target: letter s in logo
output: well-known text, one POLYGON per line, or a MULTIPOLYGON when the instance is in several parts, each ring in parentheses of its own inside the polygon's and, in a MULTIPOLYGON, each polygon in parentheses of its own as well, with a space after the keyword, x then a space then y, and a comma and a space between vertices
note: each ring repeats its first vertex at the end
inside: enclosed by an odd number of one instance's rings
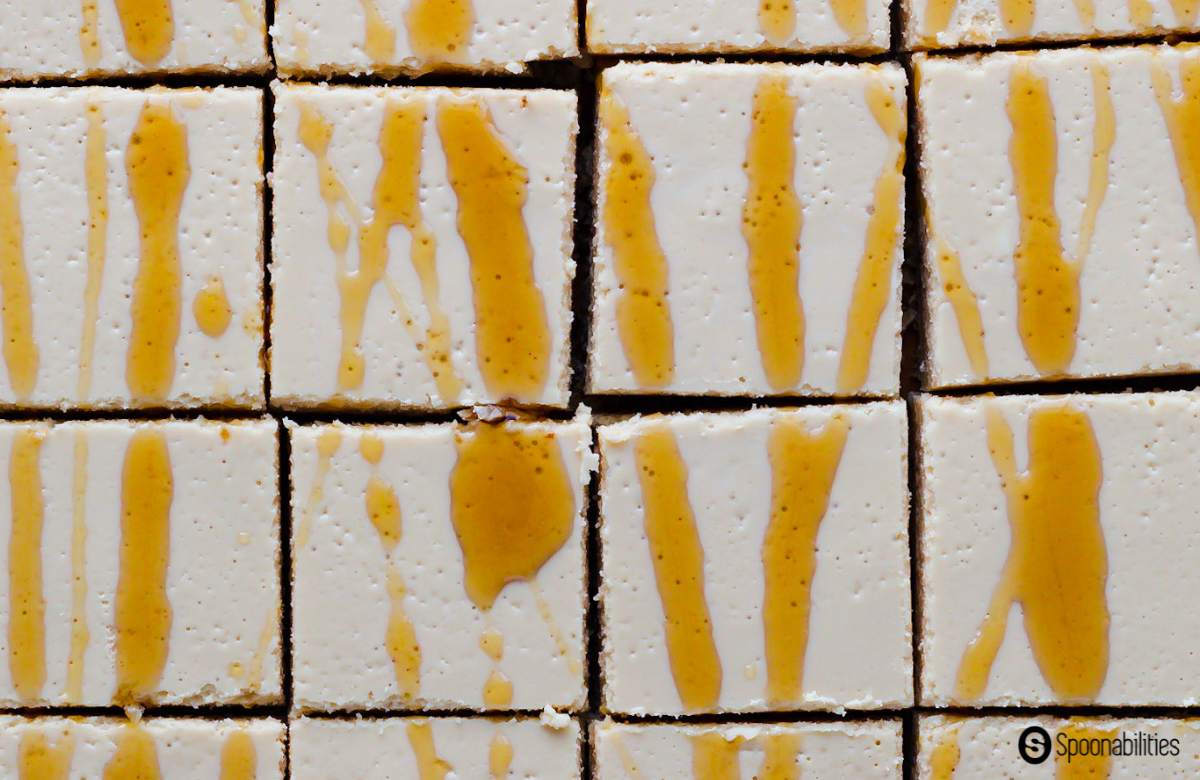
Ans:
POLYGON ((1043 763, 1051 754, 1051 741, 1050 736, 1044 728, 1034 725, 1026 728, 1019 737, 1017 747, 1021 758, 1028 764, 1035 765, 1043 763))

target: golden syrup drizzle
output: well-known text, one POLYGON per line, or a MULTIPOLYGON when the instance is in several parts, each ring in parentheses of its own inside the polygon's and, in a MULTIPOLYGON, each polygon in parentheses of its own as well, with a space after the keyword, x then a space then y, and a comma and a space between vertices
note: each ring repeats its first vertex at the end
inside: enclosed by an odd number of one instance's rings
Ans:
POLYGON ((489 768, 491 780, 506 780, 509 776, 511 764, 514 756, 514 750, 512 744, 504 735, 497 733, 491 741, 489 748, 489 768))
POLYGON ((799 257, 803 214, 793 183, 795 172, 795 117, 798 101, 788 90, 788 77, 782 73, 760 77, 754 98, 747 157, 743 166, 748 180, 748 189, 742 215, 742 231, 749 249, 748 272, 754 307, 757 339, 764 371, 771 387, 778 391, 795 387, 800 381, 804 359, 804 315, 799 289, 799 257))
POLYGON ((741 738, 728 739, 719 732, 707 732, 691 736, 693 755, 693 780, 741 780, 738 756, 742 740, 741 738))
POLYGON ((1094 0, 1075 0, 1075 7, 1081 23, 1084 28, 1090 30, 1095 30, 1095 15, 1094 0))
POLYGON ((171 49, 174 35, 174 23, 172 9, 172 0, 113 0, 122 25, 126 47, 132 57, 146 65, 154 65, 164 58, 171 49))
POLYGON ((722 682, 722 668, 713 636, 704 583, 704 554, 687 490, 687 470, 674 435, 666 424, 659 424, 641 434, 633 444, 643 499, 645 530, 653 561, 658 591, 664 609, 666 638, 673 678, 683 706, 692 711, 714 708, 718 701, 722 682))
POLYGON ((86 65, 93 67, 99 63, 101 56, 101 48, 98 29, 98 0, 82 0, 81 9, 82 22, 79 33, 80 44, 83 58, 86 65))
POLYGON ((839 415, 831 418, 818 433, 809 432, 803 420, 793 417, 778 417, 772 425, 768 445, 772 474, 772 509, 761 552, 765 583, 763 609, 768 699, 774 705, 794 705, 803 699, 803 678, 811 605, 811 588, 816 569, 816 540, 829 500, 850 426, 847 420, 839 415))
POLYGON ((88 202, 87 267, 77 389, 77 396, 80 401, 86 401, 90 395, 94 349, 100 290, 106 259, 109 210, 108 201, 108 169, 106 155, 106 135, 103 112, 99 105, 89 104, 86 110, 88 128, 85 145, 85 178, 88 202))
POLYGON ((839 367, 838 390, 844 394, 860 390, 867 381, 875 338, 879 323, 891 295, 890 283, 895 249, 902 229, 902 200, 904 188, 903 170, 905 158, 906 116, 902 106, 887 84, 878 79, 872 79, 866 87, 866 99, 873 116, 888 141, 889 155, 876 183, 871 213, 868 221, 864 252, 859 267, 847 317, 847 328, 839 367))
POLYGON ((255 744, 249 733, 243 730, 239 730, 230 734, 224 741, 221 754, 220 775, 220 780, 255 780, 257 773, 257 757, 255 744))
POLYGON ((170 390, 175 370, 175 349, 180 330, 180 292, 181 272, 178 248, 179 219, 184 193, 190 177, 190 167, 186 127, 174 117, 169 106, 146 103, 131 137, 126 157, 129 186, 141 232, 140 260, 134 285, 131 309, 132 325, 127 362, 127 382, 133 394, 142 400, 162 400, 170 390))
POLYGON ((116 741, 116 752, 104 769, 103 780, 162 780, 154 738, 139 724, 131 722, 124 726, 116 741))
POLYGON ((276 636, 278 615, 277 611, 271 608, 260 632, 257 644, 248 664, 245 668, 238 662, 231 663, 230 674, 236 679, 245 675, 245 681, 241 689, 248 692, 255 692, 259 691, 264 680, 264 668, 267 655, 276 636))
POLYGON ((931 780, 952 780, 960 759, 960 747, 958 741, 958 726, 946 730, 939 737, 931 752, 930 761, 931 780))
POLYGON ((1095 114, 1093 130, 1093 149, 1090 164, 1088 191, 1073 260, 1081 266, 1089 255, 1099 210, 1107 192, 1111 154, 1116 135, 1115 111, 1111 95, 1109 74, 1105 66, 1094 63, 1090 68, 1093 84, 1093 110, 1095 114))
POLYGON ((74 739, 67 726, 67 731, 61 735, 56 742, 51 743, 44 731, 26 730, 21 736, 18 748, 18 780, 70 780, 70 770, 74 755, 74 739))
POLYGON ((74 438, 71 558, 72 583, 72 601, 71 624, 66 682, 66 698, 69 703, 78 703, 82 701, 84 664, 86 649, 91 636, 87 621, 86 600, 87 595, 86 550, 87 533, 86 518, 86 499, 88 454, 89 449, 85 431, 81 428, 76 430, 74 438))
POLYGON ((43 429, 29 427, 20 429, 14 433, 11 444, 9 474, 12 513, 8 554, 9 564, 9 667, 14 688, 21 701, 39 700, 46 679, 45 600, 43 588, 42 549, 44 510, 40 464, 40 452, 45 433, 43 429))
POLYGON ((578 658, 573 656, 560 627, 555 620, 549 604, 546 600, 536 580, 531 580, 529 584, 537 609, 550 634, 551 639, 559 655, 566 661, 569 671, 573 674, 579 673, 581 666, 578 658))
MULTIPOLYGON (((1055 753, 1055 780, 1105 780, 1111 776, 1112 762, 1112 754, 1092 755, 1078 755, 1069 757, 1055 753)), ((1076 740, 1101 738, 1110 739, 1116 735, 1116 730, 1098 728, 1087 725, 1087 721, 1083 719, 1073 719, 1056 732, 1076 740)))
POLYGON ((791 41, 795 34, 796 21, 794 4, 793 0, 760 0, 759 7, 759 27, 763 34, 769 42, 776 44, 785 44, 791 41))
POLYGON ((418 767, 418 780, 445 780, 446 776, 453 770, 452 766, 438 756, 431 727, 427 721, 409 722, 406 729, 407 737, 416 759, 418 767))
POLYGON ((406 23, 410 45, 415 55, 421 60, 432 63, 462 61, 466 56, 474 23, 474 12, 472 0, 413 0, 406 15, 406 23))
POLYGON ((226 331, 232 318, 232 312, 221 277, 213 275, 193 299, 193 314, 198 326, 203 333, 211 338, 218 338, 226 331))
POLYGON ((374 64, 385 64, 390 62, 394 56, 396 35, 394 30, 387 22, 381 13, 375 0, 360 0, 363 9, 365 25, 364 38, 364 51, 374 64))
POLYGON ((154 427, 141 427, 129 440, 122 472, 120 565, 115 602, 117 702, 123 704, 139 700, 155 692, 167 660, 172 611, 167 591, 167 572, 170 543, 170 511, 175 487, 167 442, 162 431, 154 427))
POLYGON ((867 12, 865 0, 830 0, 830 6, 833 14, 839 25, 851 40, 860 40, 866 37, 867 31, 867 12))
POLYGON ((1075 351, 1080 305, 1079 264, 1066 258, 1061 245, 1059 220, 1055 211, 1054 190, 1057 167, 1057 142, 1053 109, 1046 81, 1035 73, 1029 62, 1020 62, 1012 69, 1008 109, 1013 131, 1009 151, 1020 218, 1020 240, 1013 257, 1018 293, 1018 328, 1026 353, 1038 371, 1044 374, 1062 373, 1069 366, 1075 351))
POLYGON ((966 280, 960 257, 947 242, 936 234, 932 225, 932 214, 927 210, 927 222, 931 239, 935 246, 938 270, 942 285, 942 289, 954 312, 959 331, 972 371, 976 378, 986 378, 989 373, 989 363, 985 345, 982 318, 977 299, 966 280))
POLYGON ((1151 26, 1153 21, 1154 8, 1150 0, 1128 0, 1128 7, 1131 24, 1135 29, 1144 28, 1151 26))
POLYGON ((329 427, 318 436, 316 448, 317 461, 309 494, 302 511, 296 534, 296 546, 301 549, 309 544, 314 517, 324 502, 324 487, 330 471, 332 458, 341 444, 341 433, 337 428, 329 427))
POLYGON ((506 707, 511 705, 513 697, 513 685, 510 679, 499 669, 492 669, 483 687, 483 700, 485 705, 489 707, 506 707))
POLYGON ((1181 98, 1174 99, 1172 80, 1163 61, 1155 62, 1152 68, 1152 79, 1155 92, 1170 135, 1179 176, 1193 221, 1195 242, 1200 243, 1200 56, 1181 57, 1180 66, 1181 98))
POLYGON ((391 559, 402 535, 402 513, 398 497, 393 489, 378 473, 378 466, 384 454, 384 442, 374 434, 364 434, 360 440, 360 453, 371 467, 364 499, 366 513, 379 538, 387 564, 387 587, 390 603, 389 617, 385 637, 385 643, 392 662, 397 683, 403 699, 412 700, 418 696, 420 688, 421 651, 414 627, 404 608, 406 587, 397 566, 391 559))
POLYGON ((608 740, 618 754, 618 757, 629 780, 643 780, 643 776, 640 771, 630 751, 624 741, 621 732, 614 730, 608 734, 608 740))
POLYGON ((1014 36, 1025 36, 1030 33, 1035 16, 1036 6, 1036 0, 1000 0, 1000 10, 1003 23, 1008 32, 1014 36))
POLYGON ((1178 26, 1190 26, 1196 23, 1198 11, 1200 11, 1200 3, 1196 0, 1173 0, 1171 2, 1178 26))
POLYGON ((801 745, 801 736, 796 733, 767 734, 764 739, 764 758, 761 768, 756 776, 756 780, 800 780, 800 770, 798 762, 801 745))
POLYGON ((990 406, 986 408, 989 451, 1006 495, 1012 546, 982 625, 961 659, 955 695, 959 701, 974 701, 983 694, 1014 603, 1021 603, 1026 633, 1037 665, 1056 697, 1069 702, 1091 701, 1099 691, 1107 673, 1109 614, 1106 600, 1107 554, 1100 520, 1099 493, 1102 477, 1101 454, 1086 413, 1065 405, 1034 408, 1028 421, 1029 465, 1026 474, 1017 473, 1012 432, 1000 411, 990 406))
POLYGON ((485 384, 494 397, 533 402, 540 398, 549 376, 551 341, 546 305, 534 275, 533 254, 523 211, 527 198, 528 173, 509 150, 484 105, 480 100, 442 99, 438 108, 438 130, 446 157, 449 179, 457 197, 457 227, 469 254, 476 320, 476 347, 485 384))
POLYGON ((945 32, 957 7, 957 0, 927 0, 923 24, 922 42, 929 44, 936 43, 938 35, 945 32))
POLYGON ((36 384, 39 359, 33 328, 33 313, 29 278, 24 257, 23 233, 18 186, 19 160, 16 148, 9 137, 11 132, 4 113, 0 110, 0 293, 2 300, 0 307, 0 321, 3 327, 3 353, 11 387, 19 401, 27 398, 36 384))
POLYGON ((493 628, 489 628, 482 633, 479 640, 480 649, 493 661, 497 662, 501 660, 503 656, 504 646, 504 640, 501 632, 493 628))
POLYGON ((604 239, 612 251, 614 270, 621 290, 616 307, 618 329, 625 356, 639 388, 662 388, 673 382, 675 366, 673 325, 668 300, 668 264, 657 235, 651 197, 655 179, 653 160, 632 127, 627 109, 605 85, 600 92, 599 117, 605 132, 604 153, 610 164, 604 183, 603 221, 604 239))

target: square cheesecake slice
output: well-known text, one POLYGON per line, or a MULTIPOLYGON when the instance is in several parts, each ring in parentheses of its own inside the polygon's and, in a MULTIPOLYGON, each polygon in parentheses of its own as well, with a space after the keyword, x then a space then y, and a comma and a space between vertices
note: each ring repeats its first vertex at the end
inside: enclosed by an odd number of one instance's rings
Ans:
POLYGON ((154 2, 129 2, 125 0, 89 0, 61 3, 32 3, 27 0, 0 0, 0 81, 125 76, 152 74, 225 74, 265 72, 270 65, 266 44, 266 0, 158 0, 154 2))
POLYGON ((0 715, 0 776, 30 780, 61 778, 169 778, 175 780, 284 780, 284 723, 271 719, 204 720, 198 719, 150 718, 135 722, 112 718, 72 717, 29 718, 0 715))
POLYGON ((1200 635, 1200 613, 1182 607, 1191 593, 1200 591, 1200 554, 1194 541, 1200 515, 1193 491, 1200 438, 1200 395, 1192 392, 952 399, 929 397, 919 400, 922 513, 919 546, 921 581, 922 701, 932 705, 1195 705, 1194 646, 1188 637, 1200 635))
POLYGON ((263 407, 262 95, 258 90, 237 88, 147 90, 88 88, 0 89, 0 245, 4 252, 3 307, 4 348, 0 362, 0 405, 28 408, 263 407))
POLYGON ((896 721, 864 721, 837 723, 771 723, 703 725, 672 723, 642 725, 604 721, 591 725, 591 739, 596 780, 628 780, 632 778, 748 777, 768 779, 802 777, 806 780, 899 780, 902 776, 903 753, 900 723, 896 721))
POLYGON ((601 471, 602 612, 604 705, 607 712, 640 715, 757 711, 874 709, 911 704, 912 682, 905 407, 894 402, 851 406, 817 406, 732 413, 639 417, 599 428, 601 471))
POLYGON ((581 707, 584 700, 584 622, 586 599, 584 556, 585 490, 594 469, 589 422, 584 415, 571 422, 526 421, 412 426, 291 426, 294 702, 298 710, 465 708, 496 711, 581 707))
POLYGON ((968 717, 926 716, 919 719, 918 753, 916 777, 922 780, 992 780, 999 777, 1046 778, 1137 778, 1141 780, 1173 780, 1194 777, 1200 772, 1200 725, 1193 719, 1094 717, 968 717))
POLYGON ((0 707, 151 705, 269 704, 281 701, 280 644, 280 559, 277 480, 277 425, 271 420, 239 422, 132 422, 0 423, 0 500, 0 594, 0 659, 0 707))
POLYGON ((1194 371, 1200 364, 1200 149, 1195 129, 1200 121, 1200 47, 1068 49, 959 58, 918 58, 918 94, 927 234, 926 278, 931 388, 1071 377, 1105 377, 1194 371))
POLYGON ((758 52, 768 53, 839 52, 863 54, 887 51, 890 39, 889 4, 883 0, 825 0, 804 3, 745 0, 712 3, 701 0, 593 0, 588 3, 586 33, 588 51, 601 54, 662 54, 758 52))
POLYGON ((527 718, 503 721, 483 718, 388 718, 345 720, 300 718, 290 722, 291 780, 341 780, 350 776, 358 780, 400 780, 408 778, 541 778, 557 780, 581 780, 579 730, 577 722, 565 717, 552 725, 527 718))
POLYGON ((905 76, 895 65, 658 64, 622 64, 603 71, 599 109, 590 390, 595 393, 666 393, 671 394, 893 396, 898 393, 900 350, 900 268, 903 235, 905 76))
POLYGON ((289 0, 277 4, 272 31, 274 53, 280 72, 293 77, 344 74, 414 75, 430 71, 463 71, 493 73, 523 73, 531 61, 571 58, 578 54, 576 1, 572 0, 365 0, 358 2, 328 2, 324 0, 289 0))
POLYGON ((373 88, 276 85, 271 352, 272 399, 285 406, 448 408, 507 399, 530 406, 565 406, 568 399, 574 169, 576 95, 566 91, 421 88, 373 88))

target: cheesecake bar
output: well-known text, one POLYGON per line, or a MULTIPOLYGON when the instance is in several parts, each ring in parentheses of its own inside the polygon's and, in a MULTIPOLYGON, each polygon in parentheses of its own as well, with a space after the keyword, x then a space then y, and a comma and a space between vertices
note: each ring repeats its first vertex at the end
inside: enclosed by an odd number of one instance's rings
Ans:
POLYGON ((1005 43, 1029 44, 1037 42, 1133 37, 1200 31, 1200 6, 1190 0, 1172 0, 1168 2, 1145 0, 1082 0, 1075 2, 1060 0, 1045 0, 1017 3, 1000 0, 904 0, 905 40, 910 48, 933 49, 960 46, 989 46, 1005 43))
POLYGON ((361 780, 404 780, 408 778, 543 778, 547 780, 581 780, 579 726, 571 719, 554 728, 532 719, 507 720, 451 718, 391 718, 344 720, 301 718, 290 722, 290 763, 292 780, 340 780, 349 776, 361 780))
POLYGON ((150 0, 142 3, 125 0, 80 0, 76 2, 32 3, 27 0, 0 0, 0 81, 75 78, 153 74, 224 74, 266 71, 270 64, 266 46, 265 0, 150 0))
POLYGON ((0 405, 25 408, 260 407, 264 404, 262 257, 262 96, 257 90, 236 88, 148 90, 92 88, 0 89, 0 237, 3 349, 0 354, 0 405))
POLYGON ((961 717, 929 716, 920 718, 916 777, 922 780, 991 780, 995 778, 1137 778, 1141 780, 1180 780, 1200 774, 1200 726, 1192 719, 1089 717, 1066 718, 1046 717, 961 717), (1022 757, 1022 746, 1029 758, 1022 757))
POLYGON ((279 534, 277 495, 277 425, 271 420, 236 422, 4 422, 0 426, 0 573, 0 667, 0 707, 261 704, 281 701, 279 534))
POLYGON ((655 64, 622 64, 603 71, 599 101, 590 390, 595 393, 892 396, 898 393, 900 353, 900 266, 903 238, 905 75, 894 65, 655 64))
POLYGON ((1200 47, 1148 46, 1068 49, 959 58, 917 58, 922 180, 925 198, 929 385, 935 388, 1005 381, 1154 374, 1196 370, 1200 363, 1200 134, 1200 47))
POLYGON ((883 0, 831 0, 824 2, 799 4, 788 0, 734 0, 717 4, 703 0, 673 0, 664 3, 653 0, 593 0, 587 4, 586 38, 589 51, 602 54, 662 54, 760 52, 766 53, 829 52, 873 53, 887 50, 890 39, 889 4, 883 0))
POLYGON ((584 567, 585 490, 595 466, 588 420, 585 414, 572 422, 505 421, 413 426, 291 426, 293 585, 293 678, 297 710, 463 708, 500 711, 579 707, 584 702, 583 641, 586 594, 584 567))
POLYGON ((1200 614, 1182 607, 1190 593, 1200 592, 1200 556, 1194 540, 1200 513, 1192 491, 1200 433, 1200 393, 1178 392, 954 399, 927 397, 919 400, 922 514, 919 547, 921 579, 922 701, 932 705, 1195 705, 1193 636, 1200 636, 1200 614))
POLYGON ((385 75, 416 74, 433 70, 522 73, 531 61, 568 58, 578 54, 576 0, 348 0, 342 3, 325 0, 289 0, 277 4, 272 31, 274 53, 280 71, 291 76, 376 73, 385 75))
POLYGON ((532 406, 565 406, 568 399, 573 200, 576 96, 566 91, 421 88, 373 88, 276 85, 271 352, 272 399, 285 406, 448 408, 504 400, 532 406))
POLYGON ((596 780, 628 780, 634 778, 739 777, 786 780, 803 777, 807 780, 899 780, 902 776, 902 742, 900 724, 895 721, 875 721, 820 723, 690 725, 678 723, 642 725, 602 721, 591 726, 596 780))
POLYGON ((912 682, 905 407, 899 402, 848 406, 812 406, 801 409, 758 409, 751 412, 638 417, 598 428, 601 468, 602 609, 604 706, 611 713, 667 715, 720 712, 873 709, 911 704, 912 682))
POLYGON ((114 718, 26 718, 0 715, 0 776, 25 780, 51 780, 59 778, 103 778, 107 780, 167 778, 176 780, 284 780, 284 724, 273 719, 219 720, 152 718, 140 721, 124 721, 114 718))

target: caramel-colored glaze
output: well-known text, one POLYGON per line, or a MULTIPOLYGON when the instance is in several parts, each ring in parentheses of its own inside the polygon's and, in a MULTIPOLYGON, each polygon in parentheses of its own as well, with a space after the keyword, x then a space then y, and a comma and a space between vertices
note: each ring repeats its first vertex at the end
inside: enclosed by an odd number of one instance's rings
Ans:
POLYGON ((244 671, 245 680, 242 687, 243 691, 254 693, 260 690, 264 680, 266 657, 276 636, 277 626, 277 611, 272 608, 263 624, 255 649, 247 666, 243 668, 241 664, 235 662, 231 667, 237 666, 236 673, 235 669, 231 668, 231 675, 239 679, 244 671))
POLYGON ((532 581, 543 566, 569 539, 577 511, 568 472, 554 432, 507 424, 480 424, 456 435, 457 461, 450 477, 452 523, 463 554, 465 588, 469 598, 480 609, 489 611, 505 586, 512 582, 532 581))
POLYGON ((154 738, 138 724, 130 722, 125 725, 116 740, 116 752, 104 769, 103 780, 162 780, 154 738))
POLYGON ((1036 0, 1000 0, 1000 9, 1002 21, 1009 34, 1013 36, 1026 36, 1031 32, 1036 10, 1036 0))
POLYGON ((485 682, 483 689, 483 700, 485 705, 489 707, 507 707, 511 705, 513 697, 513 686, 511 681, 500 669, 493 669, 485 682))
POLYGON ((1128 5, 1130 20, 1134 29, 1139 29, 1150 27, 1153 22, 1154 8, 1150 0, 1128 0, 1128 5))
POLYGON ((866 0, 830 0, 830 6, 835 18, 842 29, 853 42, 864 39, 867 33, 867 11, 866 0))
POLYGON ((1093 128, 1093 148, 1090 162, 1088 189, 1078 237, 1073 256, 1075 263, 1081 267, 1089 255, 1099 211, 1108 189, 1111 152, 1116 136, 1116 121, 1110 86, 1110 78, 1106 66, 1094 63, 1091 67, 1094 121, 1093 128))
POLYGON ((99 63, 101 55, 101 48, 98 27, 98 0, 82 0, 81 7, 81 13, 82 19, 79 33, 79 37, 82 55, 86 65, 93 67, 99 63))
POLYGON ((633 443, 644 508, 644 525, 653 563, 658 592, 663 606, 667 647, 673 678, 683 706, 692 711, 711 709, 718 703, 722 681, 722 667, 715 643, 704 587, 704 553, 687 490, 687 469, 672 431, 663 423, 641 434, 633 443))
POLYGON ((428 63, 443 63, 462 62, 466 57, 474 24, 474 10, 472 0, 413 0, 406 14, 406 23, 410 47, 418 58, 428 63))
POLYGON ((1094 0, 1075 0, 1076 10, 1082 25, 1085 29, 1092 30, 1096 30, 1094 0))
MULTIPOLYGON (((1113 757, 1109 754, 1078 755, 1069 757, 1055 753, 1055 780, 1107 780, 1111 775, 1113 757)), ((1116 729, 1105 729, 1088 726, 1085 719, 1073 719, 1056 732, 1075 740, 1111 739, 1117 735, 1116 729)))
POLYGON ((418 765, 418 780, 444 780, 453 768, 450 764, 438 757, 431 726, 427 721, 409 722, 406 729, 407 736, 418 765))
POLYGON ((167 592, 167 572, 170 543, 170 512, 175 487, 167 442, 162 431, 154 427, 141 427, 129 440, 122 472, 122 508, 120 558, 115 604, 116 702, 124 704, 138 701, 156 692, 167 659, 169 636, 173 615, 167 592))
POLYGON ((1178 26, 1191 26, 1195 24, 1197 20, 1198 12, 1200 12, 1200 0, 1171 0, 1171 4, 1173 8, 1178 26))
POLYGON ((3 337, 3 354, 11 388, 19 401, 27 398, 36 384, 39 360, 39 354, 34 334, 32 302, 29 278, 24 256, 23 231, 18 183, 19 161, 17 150, 10 138, 10 129, 4 112, 0 110, 0 297, 0 321, 3 337))
POLYGON ((961 702, 975 701, 984 693, 1014 603, 1021 603, 1025 628, 1036 664, 1056 697, 1065 702, 1086 702, 1094 699, 1103 684, 1108 668, 1109 615, 1106 598, 1107 555, 1099 508, 1102 467, 1101 454, 1087 414, 1066 404, 1034 408, 1028 419, 1029 464, 1026 474, 1017 473, 1012 431, 998 408, 987 407, 987 431, 989 450, 1006 497, 1012 542, 1007 559, 979 632, 963 654, 954 697, 961 702))
POLYGON ((1200 57, 1191 56, 1180 58, 1180 77, 1181 97, 1177 100, 1174 96, 1174 88, 1171 76, 1163 62, 1155 62, 1152 70, 1152 79, 1155 93, 1170 135, 1179 177, 1193 222, 1194 242, 1200 242, 1200 57))
POLYGON ((707 732, 691 736, 693 755, 693 780, 740 780, 741 776, 738 759, 738 755, 742 742, 741 738, 728 739, 719 732, 707 732))
POLYGON ((800 769, 798 761, 801 747, 801 735, 794 733, 767 734, 763 741, 764 758, 761 768, 754 780, 800 780, 800 769))
POLYGON ((375 0, 360 0, 363 9, 365 25, 363 49, 374 64, 389 64, 394 57, 396 37, 395 31, 382 15, 375 0))
POLYGON ((174 35, 174 23, 171 0, 113 0, 121 23, 127 50, 132 57, 147 66, 155 65, 167 55, 172 47, 174 35))
POLYGON ((748 246, 748 274, 754 306, 757 341, 765 375, 772 388, 778 391, 794 388, 800 381, 804 361, 805 323, 799 288, 799 256, 803 214, 793 183, 795 174, 795 118, 798 101, 789 91, 788 77, 781 72, 760 77, 754 98, 746 160, 743 166, 748 180, 748 188, 742 214, 742 232, 748 246))
POLYGON ((108 168, 106 156, 107 145, 103 111, 99 105, 89 104, 86 110, 88 127, 85 145, 85 179, 88 203, 87 264, 77 386, 78 401, 86 401, 90 396, 100 290, 106 259, 109 210, 108 199, 108 168))
POLYGON ((330 471, 332 458, 341 445, 341 433, 337 428, 331 427, 326 429, 318 436, 316 449, 317 461, 308 497, 302 509, 299 523, 297 529, 295 543, 297 548, 304 548, 309 544, 314 516, 324 503, 324 487, 330 471))
POLYGON ((8 552, 9 570, 9 606, 8 651, 10 676, 17 695, 23 702, 40 699, 46 678, 45 598, 43 588, 42 548, 44 512, 40 463, 40 453, 45 430, 36 428, 22 428, 12 435, 9 470, 9 487, 11 498, 11 522, 8 552))
POLYGON ((175 374, 175 350, 180 331, 181 307, 181 272, 178 244, 179 221, 183 198, 190 176, 190 168, 186 127, 174 117, 170 106, 148 102, 143 108, 127 149, 126 166, 130 191, 140 227, 140 261, 134 283, 131 308, 132 322, 127 362, 127 383, 134 396, 141 400, 163 400, 169 392, 175 374))
POLYGON ((803 678, 811 605, 811 588, 816 569, 816 540, 829 500, 850 426, 844 417, 834 416, 817 433, 809 432, 803 420, 793 417, 779 417, 772 426, 767 446, 772 474, 771 514, 761 552, 765 585, 763 607, 768 700, 774 705, 795 705, 803 700, 803 678))
POLYGON ((609 742, 617 752, 623 768, 629 780, 645 780, 632 755, 619 732, 614 732, 608 736, 609 742))
POLYGON ((469 254, 475 311, 476 347, 484 383, 494 397, 530 402, 539 400, 547 382, 550 368, 551 339, 545 301, 534 274, 533 253, 523 212, 527 197, 528 173, 509 150, 481 100, 442 99, 438 108, 438 130, 446 157, 449 179, 457 197, 457 227, 469 254))
POLYGON ((69 731, 60 735, 57 741, 52 743, 44 731, 27 730, 21 736, 18 747, 18 780, 71 780, 70 770, 74 755, 74 737, 69 731))
POLYGON ((196 295, 193 301, 193 314, 198 326, 203 333, 211 338, 217 338, 224 334, 232 319, 232 312, 221 277, 213 275, 196 295))
POLYGON ((956 727, 946 731, 939 737, 930 754, 930 780, 952 780, 960 759, 960 747, 958 741, 958 729, 956 727))
POLYGON ((604 181, 602 217, 604 239, 612 251, 613 267, 621 292, 616 305, 617 325, 625 356, 638 387, 648 389, 665 387, 673 382, 675 366, 673 325, 668 300, 668 264, 657 235, 651 197, 655 179, 653 161, 632 126, 627 109, 606 86, 600 93, 599 118, 604 131, 604 154, 610 164, 604 181))
POLYGON ((1053 109, 1046 80, 1035 73, 1030 62, 1020 62, 1012 68, 1007 111, 1013 128, 1009 152, 1020 219, 1020 239, 1013 258, 1018 294, 1018 328, 1026 353, 1037 370, 1044 374, 1058 374, 1066 370, 1074 356, 1080 307, 1079 265, 1065 257, 1060 239, 1060 226, 1055 207, 1054 191, 1057 168, 1057 141, 1053 109))
POLYGON ((249 733, 243 730, 239 730, 230 734, 224 741, 221 754, 220 775, 220 780, 255 780, 257 773, 257 757, 255 744, 249 733))
POLYGON ((923 24, 922 42, 929 44, 936 44, 938 35, 946 31, 954 12, 957 8, 958 0, 927 0, 923 24))
POLYGON ((90 636, 86 610, 87 588, 86 557, 87 528, 86 523, 86 499, 88 454, 89 450, 86 431, 79 429, 74 435, 71 557, 72 586, 71 593, 72 601, 71 622, 65 692, 68 703, 82 702, 83 686, 84 660, 90 636))
POLYGON ((906 115, 897 97, 886 83, 873 78, 866 87, 866 99, 873 116, 888 142, 889 153, 874 189, 873 203, 867 226, 864 252, 861 258, 847 317, 847 328, 839 365, 838 390, 844 394, 860 390, 867 381, 876 334, 884 311, 892 294, 891 282, 894 253, 902 231, 904 179, 905 144, 907 124, 906 115))
POLYGON ((975 378, 986 378, 989 373, 989 363, 984 340, 984 328, 977 298, 967 283, 959 255, 946 241, 937 235, 932 225, 932 213, 927 210, 926 216, 931 241, 934 245, 938 271, 943 291, 954 312, 960 336, 975 378))
POLYGON ((491 780, 506 780, 509 776, 511 764, 514 756, 514 750, 510 741, 503 734, 495 734, 489 746, 489 769, 491 780))
POLYGON ((759 7, 759 27, 766 39, 773 44, 782 45, 789 43, 795 35, 796 18, 793 0, 760 0, 759 7))
POLYGON ((494 662, 500 661, 503 657, 504 641, 502 633, 494 628, 489 628, 482 633, 479 640, 480 649, 494 662))
POLYGON ((544 596, 536 580, 531 580, 529 584, 538 611, 550 634, 551 639, 559 655, 566 661, 569 671, 573 674, 578 674, 581 668, 579 659, 573 656, 560 627, 555 620, 549 605, 544 596))

